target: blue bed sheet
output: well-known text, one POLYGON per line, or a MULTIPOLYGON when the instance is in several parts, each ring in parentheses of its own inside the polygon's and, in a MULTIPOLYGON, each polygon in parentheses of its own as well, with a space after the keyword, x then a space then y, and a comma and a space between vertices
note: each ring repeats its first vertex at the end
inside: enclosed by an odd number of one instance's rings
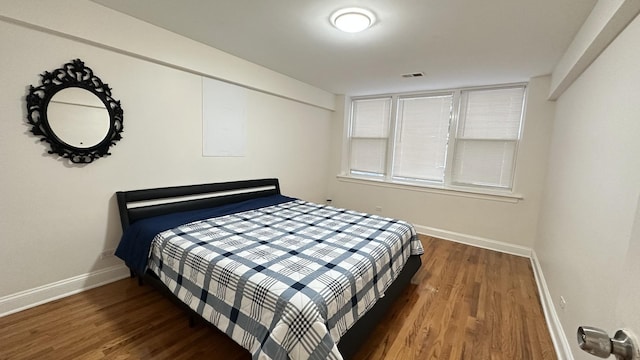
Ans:
POLYGON ((144 274, 147 268, 147 264, 152 240, 158 234, 164 231, 192 222, 231 214, 289 202, 297 199, 281 195, 272 195, 236 203, 211 208, 174 213, 140 220, 130 225, 124 232, 120 242, 116 250, 115 255, 124 260, 127 266, 139 274, 144 274))

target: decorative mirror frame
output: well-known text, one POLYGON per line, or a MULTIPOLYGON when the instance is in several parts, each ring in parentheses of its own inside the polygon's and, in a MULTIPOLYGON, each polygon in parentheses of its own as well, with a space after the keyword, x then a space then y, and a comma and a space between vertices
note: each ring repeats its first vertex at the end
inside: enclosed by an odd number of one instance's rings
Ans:
POLYGON ((94 75, 92 70, 79 59, 75 59, 52 72, 45 71, 41 76, 41 85, 37 87, 30 85, 28 94, 26 98, 27 108, 27 121, 32 125, 31 132, 36 136, 41 136, 41 141, 47 142, 50 146, 49 154, 57 154, 63 158, 67 158, 73 163, 90 163, 98 158, 110 155, 109 148, 122 138, 121 134, 123 130, 123 112, 119 100, 115 100, 111 95, 111 90, 107 84, 103 83, 101 79, 94 75), (69 87, 78 87, 89 91, 94 94, 104 103, 110 119, 109 129, 103 140, 95 145, 85 148, 76 147, 69 144, 58 137, 52 129, 47 116, 47 108, 52 97, 58 92, 69 87))

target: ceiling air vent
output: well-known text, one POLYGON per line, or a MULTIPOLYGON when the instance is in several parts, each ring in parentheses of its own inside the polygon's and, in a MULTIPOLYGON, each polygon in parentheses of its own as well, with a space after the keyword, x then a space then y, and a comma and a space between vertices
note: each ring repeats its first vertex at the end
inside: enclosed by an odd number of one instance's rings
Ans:
POLYGON ((424 75, 424 73, 422 72, 413 72, 415 73, 410 73, 402 74, 401 76, 404 78, 408 78, 423 77, 424 75))

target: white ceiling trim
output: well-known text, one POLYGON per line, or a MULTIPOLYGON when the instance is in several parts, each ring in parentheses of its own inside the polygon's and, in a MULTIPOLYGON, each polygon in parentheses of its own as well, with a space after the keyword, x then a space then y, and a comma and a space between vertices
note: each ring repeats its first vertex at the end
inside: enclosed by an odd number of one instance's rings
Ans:
POLYGON ((333 111, 335 107, 335 95, 331 93, 246 60, 174 33, 89 1, 63 0, 38 2, 17 0, 5 0, 0 8, 0 20, 16 24, 106 49, 112 51, 183 71, 223 81, 254 90, 333 111), (94 21, 98 17, 102 21, 94 21))
POLYGON ((552 79, 549 100, 557 100, 562 94, 589 66, 640 12, 640 0, 600 0, 596 5, 552 73, 552 79))

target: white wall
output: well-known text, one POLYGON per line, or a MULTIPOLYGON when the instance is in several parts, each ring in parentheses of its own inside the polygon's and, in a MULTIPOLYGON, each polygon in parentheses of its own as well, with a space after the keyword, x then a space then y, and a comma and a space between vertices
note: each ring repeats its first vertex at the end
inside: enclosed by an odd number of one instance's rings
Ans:
POLYGON ((376 206, 382 206, 382 215, 405 219, 415 224, 419 231, 442 237, 493 247, 492 240, 509 245, 501 249, 526 255, 526 248, 530 248, 534 242, 546 160, 555 103, 546 100, 550 84, 550 76, 530 79, 523 135, 518 152, 514 192, 522 195, 524 199, 514 202, 501 201, 491 197, 476 198, 453 192, 427 192, 414 189, 399 189, 372 184, 348 182, 335 177, 341 170, 341 154, 344 150, 342 145, 344 121, 344 98, 339 101, 336 107, 334 126, 332 130, 332 171, 329 181, 329 196, 335 205, 375 213, 376 206))
MULTIPOLYGON (((55 35, 0 18, 0 51, 3 61, 0 71, 0 204, 0 301, 11 295, 120 264, 115 258, 99 259, 100 252, 116 247, 121 232, 114 194, 118 190, 278 176, 284 193, 314 201, 323 201, 325 197, 332 111, 248 89, 248 139, 247 156, 240 158, 203 158, 201 145, 202 113, 201 77, 193 72, 159 64, 64 36, 55 35), (26 121, 25 98, 29 85, 39 85, 41 72, 55 69, 75 58, 80 58, 103 80, 113 88, 113 96, 121 101, 124 112, 124 138, 111 149, 112 155, 85 166, 72 166, 46 153, 47 147, 31 134, 26 121)), ((281 79, 270 92, 278 93, 286 79, 281 79)), ((164 33, 159 31, 156 41, 161 42, 164 33)), ((58 11, 74 11, 72 6, 58 11)), ((0 306, 0 313, 11 310, 0 306)), ((98 12, 92 18, 101 19, 98 12)), ((178 51, 167 47, 166 52, 178 51)))
POLYGON ((81 42, 94 45, 117 52, 197 74, 203 74, 264 92, 333 110, 335 98, 333 94, 271 70, 182 36, 105 7, 88 0, 0 0, 0 20, 26 25, 31 28, 40 29, 81 42))
POLYGON ((575 358, 588 359, 592 357, 578 349, 575 339, 576 328, 580 325, 591 325, 607 329, 612 333, 620 324, 615 321, 616 299, 625 283, 619 280, 628 251, 640 190, 640 71, 640 19, 636 18, 558 99, 543 201, 538 236, 534 249, 538 257, 561 323, 575 358), (559 309, 560 295, 567 300, 566 310, 559 309))

